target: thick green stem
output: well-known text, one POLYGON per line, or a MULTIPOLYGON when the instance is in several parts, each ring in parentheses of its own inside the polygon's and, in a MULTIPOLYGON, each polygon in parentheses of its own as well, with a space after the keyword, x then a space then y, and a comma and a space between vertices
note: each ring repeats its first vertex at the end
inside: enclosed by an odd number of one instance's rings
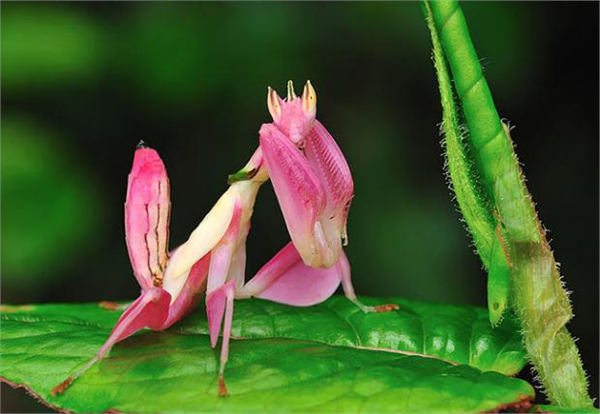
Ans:
POLYGON ((436 65, 442 98, 449 170, 458 200, 483 262, 490 271, 499 268, 510 273, 511 289, 510 304, 521 320, 523 337, 529 356, 550 399, 555 404, 567 407, 588 407, 593 404, 587 392, 587 383, 577 348, 565 325, 572 317, 572 310, 555 261, 527 189, 516 157, 508 130, 500 119, 468 30, 464 14, 456 1, 425 2, 424 7, 432 36, 436 65), (481 200, 471 200, 470 204, 488 208, 485 227, 474 225, 469 218, 470 212, 460 201, 458 186, 465 185, 461 175, 468 178, 468 185, 475 189, 466 191, 481 200), (448 104, 448 90, 453 89, 449 79, 454 79, 454 85, 468 131, 466 143, 458 141, 464 151, 456 156, 456 149, 451 149, 458 127, 458 117, 455 103, 448 104), (494 248, 478 243, 478 239, 490 239, 489 215, 497 216, 497 241, 494 248), (489 258, 500 253, 500 246, 506 261, 489 262, 489 258), (485 194, 476 193, 474 184, 480 183, 485 189, 485 194), (473 166, 468 163, 467 148, 472 149, 473 166), (450 67, 451 77, 446 67, 446 61, 450 67))
POLYGON ((507 262, 496 234, 497 221, 492 213, 493 209, 493 204, 487 197, 479 181, 476 165, 464 145, 463 138, 463 132, 460 128, 458 111, 455 101, 451 78, 433 20, 428 17, 427 22, 430 28, 433 44, 434 62, 438 77, 443 113, 442 129, 444 133, 444 144, 447 162, 446 166, 449 179, 462 215, 486 270, 488 271, 488 306, 491 324, 495 325, 500 322, 508 304, 510 281, 510 275, 507 262))

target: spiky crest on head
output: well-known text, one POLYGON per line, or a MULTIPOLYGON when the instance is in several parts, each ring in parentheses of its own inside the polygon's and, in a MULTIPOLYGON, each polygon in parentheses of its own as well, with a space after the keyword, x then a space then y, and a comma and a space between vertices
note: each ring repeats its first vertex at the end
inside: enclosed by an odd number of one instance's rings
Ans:
POLYGON ((304 138, 311 128, 316 115, 316 93, 309 79, 305 84, 302 96, 298 98, 294 91, 293 83, 290 79, 287 84, 287 99, 282 99, 273 88, 268 87, 267 104, 270 113, 273 119, 274 124, 289 138, 296 144, 301 145, 304 138))

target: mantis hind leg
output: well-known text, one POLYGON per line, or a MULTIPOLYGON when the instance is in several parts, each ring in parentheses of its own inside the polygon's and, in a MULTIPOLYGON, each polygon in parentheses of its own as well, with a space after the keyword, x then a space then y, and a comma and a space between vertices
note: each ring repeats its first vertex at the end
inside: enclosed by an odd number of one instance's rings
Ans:
POLYGON ((345 296, 361 310, 366 313, 380 313, 393 311, 399 309, 399 305, 395 304, 386 304, 375 306, 369 306, 364 304, 357 298, 351 279, 350 265, 345 254, 341 254, 340 260, 336 266, 338 266, 342 286, 345 296))
POLYGON ((354 303, 365 312, 385 312, 398 309, 398 305, 392 304, 382 305, 373 307, 365 305, 358 300, 355 294, 350 275, 351 275, 350 265, 344 252, 342 250, 339 261, 329 268, 313 268, 304 264, 298 252, 291 241, 270 261, 237 293, 239 298, 255 297, 294 306, 311 306, 322 302, 333 295, 341 282, 346 297, 354 303))
POLYGON ((336 290, 340 283, 340 278, 337 264, 329 268, 312 268, 304 264, 294 245, 290 242, 271 260, 261 268, 257 274, 238 292, 238 296, 245 297, 255 297, 293 306, 311 306, 322 302, 329 298, 336 290))
POLYGON ((224 372, 226 364, 228 360, 232 321, 235 292, 235 281, 231 280, 220 287, 212 291, 207 297, 206 301, 210 335, 211 337, 211 344, 214 348, 217 343, 222 323, 223 325, 223 330, 218 381, 218 394, 222 397, 227 396, 227 390, 224 378, 224 372))
POLYGON ((51 395, 55 396, 63 393, 73 382, 107 354, 116 343, 125 339, 144 328, 149 328, 156 331, 162 330, 168 314, 171 295, 163 289, 154 287, 147 290, 143 291, 141 296, 129 306, 125 312, 120 317, 107 340, 94 357, 89 360, 86 364, 71 374, 62 382, 56 386, 51 391, 51 395))

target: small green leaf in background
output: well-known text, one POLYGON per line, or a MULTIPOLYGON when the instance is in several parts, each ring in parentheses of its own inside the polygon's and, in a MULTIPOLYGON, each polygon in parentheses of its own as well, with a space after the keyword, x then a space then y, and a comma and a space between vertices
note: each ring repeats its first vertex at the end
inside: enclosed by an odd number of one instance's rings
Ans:
MULTIPOLYGON (((218 352, 210 347, 203 308, 166 332, 143 332, 116 345, 107 358, 98 363, 61 396, 51 398, 50 390, 70 372, 92 357, 108 336, 120 313, 100 308, 97 304, 71 305, 37 305, 2 308, 1 355, 0 368, 3 381, 27 388, 55 408, 71 411, 100 412, 111 410, 130 412, 480 412, 529 401, 534 395, 534 389, 526 382, 505 376, 496 371, 514 374, 524 366, 524 354, 513 323, 509 318, 497 329, 490 329, 485 310, 473 307, 425 304, 396 299, 401 311, 385 314, 363 314, 343 297, 335 297, 322 304, 308 308, 295 308, 258 300, 236 301, 230 358, 226 374, 230 397, 217 398, 218 352)), ((364 299, 367 304, 378 304, 384 301, 364 299)))
POLYGON ((261 97, 266 84, 280 77, 273 74, 286 73, 292 78, 299 73, 310 73, 305 68, 311 57, 305 50, 305 45, 313 35, 309 31, 300 37, 295 36, 293 31, 288 30, 298 12, 295 4, 280 4, 258 3, 251 5, 239 4, 234 7, 228 7, 228 15, 221 14, 222 7, 217 4, 206 3, 200 7, 193 3, 156 2, 133 7, 134 12, 127 25, 131 35, 131 43, 117 45, 113 52, 119 61, 127 62, 131 80, 148 99, 144 103, 155 105, 167 110, 202 104, 210 106, 228 89, 240 97, 239 103, 247 102, 245 96, 255 94, 260 84, 261 97), (251 65, 239 63, 256 61, 259 56, 261 61, 251 65), (244 33, 244 42, 239 42, 239 33, 244 33), (232 85, 231 78, 242 80, 232 85))
POLYGON ((73 9, 62 9, 42 4, 32 8, 16 3, 5 3, 2 8, 1 42, 2 50, 1 77, 3 86, 7 91, 36 89, 41 86, 62 88, 68 83, 87 80, 98 71, 104 60, 104 48, 99 40, 101 33, 89 18, 73 9))

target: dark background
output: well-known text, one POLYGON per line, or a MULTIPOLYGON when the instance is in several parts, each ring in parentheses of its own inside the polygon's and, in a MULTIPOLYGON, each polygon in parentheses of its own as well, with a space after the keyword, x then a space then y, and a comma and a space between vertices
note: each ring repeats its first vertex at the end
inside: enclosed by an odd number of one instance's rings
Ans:
MULTIPOLYGON (((123 234, 123 206, 127 177, 136 143, 142 138, 159 151, 168 168, 172 186, 171 247, 183 241, 226 188, 226 175, 240 169, 256 147, 259 124, 270 121, 266 106, 267 84, 284 93, 287 79, 295 80, 298 90, 309 77, 318 94, 318 116, 338 141, 352 169, 357 190, 349 220, 350 244, 347 249, 357 291, 362 295, 401 296, 412 299, 485 305, 485 276, 455 210, 444 176, 438 124, 441 112, 428 32, 417 3, 2 3, 1 27, 2 139, 2 302, 16 304, 36 302, 70 302, 134 299, 139 290, 130 270, 123 234)), ((591 382, 592 395, 598 397, 598 139, 598 3, 468 3, 462 4, 500 113, 517 127, 512 134, 543 223, 551 230, 552 245, 573 300, 575 317, 568 327, 576 338, 591 382)), ((265 185, 258 198, 248 250, 250 276, 289 240, 270 185, 265 185)), ((33 411, 46 409, 27 396, 2 385, 2 411, 33 411)))

